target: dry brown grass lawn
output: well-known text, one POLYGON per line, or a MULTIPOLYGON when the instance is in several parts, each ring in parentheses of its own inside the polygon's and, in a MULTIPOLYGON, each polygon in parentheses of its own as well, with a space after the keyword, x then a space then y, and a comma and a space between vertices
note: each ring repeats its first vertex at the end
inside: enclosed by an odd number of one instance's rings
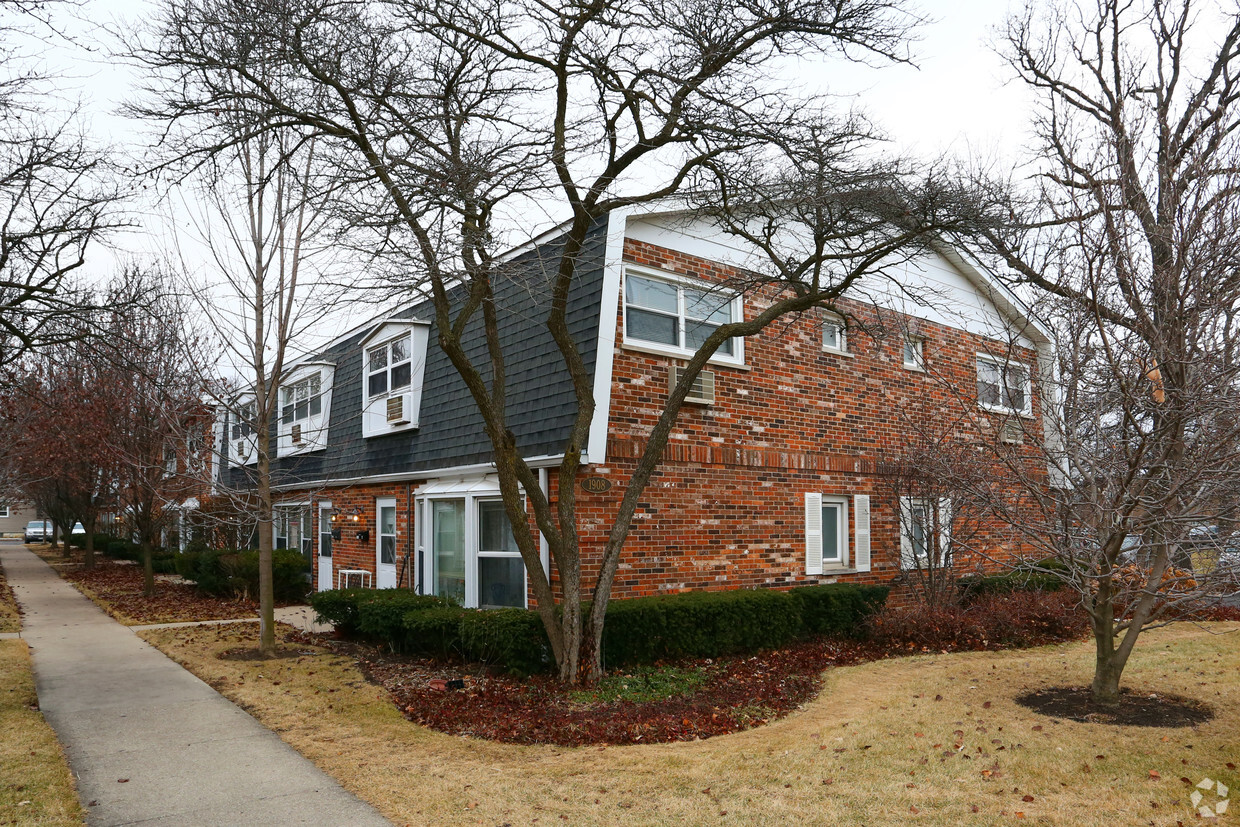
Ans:
POLYGON ((0 640, 0 824, 39 825, 75 825, 84 823, 83 813, 74 788, 72 777, 56 737, 38 710, 29 655, 25 642, 18 640, 0 640))
POLYGON ((15 597, 11 588, 8 584, 2 567, 0 567, 0 633, 8 633, 20 631, 21 621, 15 597))
POLYGON ((1014 652, 911 657, 832 670, 818 698, 784 720, 743 733, 692 743, 600 748, 520 747, 446 736, 409 723, 344 657, 325 653, 268 662, 219 660, 217 653, 249 642, 227 627, 148 631, 141 634, 243 707, 350 789, 400 824, 659 824, 663 823, 987 825, 1001 823, 1076 825, 1171 824, 1190 818, 1188 785, 1208 776, 1240 790, 1240 773, 1226 765, 1240 763, 1240 636, 1235 623, 1175 627, 1148 633, 1126 675, 1126 685, 1196 697, 1216 707, 1217 718, 1195 729, 1166 730, 1055 722, 1016 705, 1012 698, 1037 686, 1084 683, 1089 677, 1090 648, 1080 643, 1014 652))

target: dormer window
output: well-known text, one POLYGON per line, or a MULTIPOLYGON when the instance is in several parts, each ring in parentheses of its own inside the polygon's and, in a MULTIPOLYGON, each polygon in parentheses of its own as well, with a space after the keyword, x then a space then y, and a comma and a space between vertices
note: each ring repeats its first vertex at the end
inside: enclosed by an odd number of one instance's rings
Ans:
POLYGON ((410 336, 406 334, 386 343, 370 349, 368 353, 368 397, 374 398, 392 391, 398 391, 409 387, 412 379, 412 368, 410 336))
POLYGON ((282 424, 290 424, 306 420, 311 416, 318 416, 322 410, 321 381, 320 375, 316 373, 313 376, 282 389, 282 424))
POLYGON ((362 389, 362 437, 376 437, 417 428, 419 423, 421 397, 426 364, 429 324, 420 320, 391 319, 378 325, 360 341, 363 380, 362 389))
POLYGON ((230 438, 228 446, 229 466, 247 465, 257 461, 257 436, 254 426, 256 418, 256 402, 252 399, 245 402, 238 402, 230 415, 231 422, 228 431, 230 438))
POLYGON ((327 445, 333 381, 335 366, 328 362, 307 362, 296 365, 287 373, 287 382, 280 387, 280 417, 278 423, 278 451, 280 456, 290 456, 324 449, 327 445))

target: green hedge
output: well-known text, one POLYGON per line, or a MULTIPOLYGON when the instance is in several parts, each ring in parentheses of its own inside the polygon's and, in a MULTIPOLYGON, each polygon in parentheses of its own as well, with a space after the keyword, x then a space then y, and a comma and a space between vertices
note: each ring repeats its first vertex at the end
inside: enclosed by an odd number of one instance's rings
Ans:
MULTIPOLYGON (((97 533, 94 536, 94 541, 93 546, 95 551, 99 552, 103 552, 114 539, 109 534, 97 533)), ((71 534, 68 542, 71 547, 83 549, 86 547, 86 534, 71 534)))
POLYGON ((870 586, 846 584, 832 584, 794 588, 788 593, 798 603, 801 620, 801 637, 824 636, 856 637, 864 634, 864 622, 867 618, 885 605, 890 589, 884 586, 870 586))
MULTIPOLYGON (((784 645, 795 639, 823 635, 858 636, 864 627, 864 619, 883 606, 889 589, 883 587, 836 584, 796 588, 790 591, 756 590, 688 593, 615 601, 609 605, 604 631, 602 659, 607 667, 642 664, 684 657, 712 657, 745 653, 784 645)), ((440 598, 417 595, 405 590, 346 589, 314 593, 309 599, 320 620, 333 623, 340 632, 388 644, 393 650, 443 658, 459 656, 523 674, 543 671, 551 665, 550 648, 541 620, 535 611, 520 609, 484 610, 463 609, 440 598)))
MULTIPOLYGON (((211 550, 202 552, 185 552, 173 555, 175 571, 185 579, 194 582, 198 590, 206 594, 221 596, 247 596, 256 600, 259 589, 259 551, 238 552, 221 550, 211 550)), ((299 551, 291 549, 275 549, 272 557, 273 595, 278 602, 295 602, 304 600, 309 585, 305 575, 309 572, 309 564, 299 551)))
POLYGON ((1018 569, 999 575, 965 577, 958 581, 959 594, 963 602, 968 603, 987 595, 1001 595, 1016 592, 1039 591, 1054 592, 1064 587, 1064 581, 1057 575, 1022 569, 1018 569))
POLYGON ((457 610, 463 612, 459 625, 460 642, 465 659, 496 666, 514 674, 525 675, 547 671, 554 663, 543 623, 537 612, 518 608, 508 608, 493 610, 457 610))

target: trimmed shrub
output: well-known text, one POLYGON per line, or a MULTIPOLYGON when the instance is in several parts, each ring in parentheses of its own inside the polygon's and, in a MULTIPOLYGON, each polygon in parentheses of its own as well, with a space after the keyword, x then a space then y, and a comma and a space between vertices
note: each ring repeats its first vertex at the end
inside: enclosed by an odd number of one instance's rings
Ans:
POLYGON ((447 660, 464 653, 461 638, 462 619, 472 611, 453 605, 421 609, 409 612, 403 617, 404 640, 409 652, 422 654, 441 660, 447 660))
POLYGON ((889 587, 845 584, 830 584, 795 588, 788 593, 798 605, 801 621, 800 637, 822 636, 841 636, 856 637, 864 635, 867 618, 883 607, 889 592, 889 587))
POLYGON ((141 551, 138 545, 127 540, 118 539, 109 541, 105 548, 101 549, 107 557, 117 560, 126 560, 137 561, 141 559, 141 551))
POLYGON ((617 601, 609 604, 603 635, 603 655, 607 665, 616 666, 686 657, 713 657, 781 646, 798 636, 802 630, 798 603, 789 593, 767 590, 745 590, 718 592, 694 592, 617 601))
POLYGON ((387 643, 393 651, 401 652, 409 650, 404 616, 411 612, 443 607, 451 605, 449 601, 440 597, 419 594, 403 589, 367 590, 358 598, 356 632, 364 637, 375 641, 387 643))
POLYGON ((547 670, 552 661, 549 641, 537 612, 516 608, 490 610, 462 610, 459 626, 460 641, 464 656, 468 659, 500 667, 512 674, 524 676, 547 670))
POLYGON ((957 582, 961 601, 968 603, 986 595, 999 595, 1030 591, 1043 592, 1056 592, 1064 586, 1063 581, 1055 575, 1022 569, 1017 569, 1000 575, 964 577, 957 582))
MULTIPOLYGON (((212 550, 199 553, 190 552, 177 555, 173 563, 175 569, 184 579, 194 582, 198 590, 206 594, 221 596, 247 596, 257 600, 259 587, 259 555, 257 551, 235 552, 212 550)), ((304 599, 309 585, 305 576, 309 569, 309 564, 301 553, 292 549, 277 549, 273 551, 272 566, 274 600, 282 602, 296 602, 304 599)))
POLYGON ((357 633, 358 615, 358 604, 363 595, 374 591, 369 589, 338 589, 315 592, 307 600, 316 613, 316 621, 322 623, 331 623, 341 634, 352 635, 357 633))

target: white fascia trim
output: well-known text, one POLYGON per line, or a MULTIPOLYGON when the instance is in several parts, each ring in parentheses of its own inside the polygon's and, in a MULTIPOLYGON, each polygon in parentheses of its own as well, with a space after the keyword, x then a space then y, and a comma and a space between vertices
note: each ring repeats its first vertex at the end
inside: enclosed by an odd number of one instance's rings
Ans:
POLYGON ((1049 344, 1052 340, 1051 332, 1038 320, 1034 317, 1026 304, 996 277, 992 276, 984 266, 966 251, 946 243, 936 243, 932 247, 958 269, 975 285, 984 296, 1021 328, 1020 333, 1026 334, 1038 344, 1049 344))
MULTIPOLYGON (((305 481, 271 486, 273 491, 284 491, 308 488, 326 489, 368 484, 376 484, 433 479, 446 476, 472 476, 483 475, 496 472, 494 463, 478 464, 429 469, 422 471, 305 481)), ((527 458, 526 463, 533 468, 547 468, 556 466, 563 460, 564 454, 527 458)))
POLYGON ((607 439, 610 413, 613 367, 616 345, 617 323, 623 267, 623 257, 628 218, 632 208, 618 208, 609 213, 600 301, 593 391, 595 407, 582 460, 583 464, 606 462, 607 439))

